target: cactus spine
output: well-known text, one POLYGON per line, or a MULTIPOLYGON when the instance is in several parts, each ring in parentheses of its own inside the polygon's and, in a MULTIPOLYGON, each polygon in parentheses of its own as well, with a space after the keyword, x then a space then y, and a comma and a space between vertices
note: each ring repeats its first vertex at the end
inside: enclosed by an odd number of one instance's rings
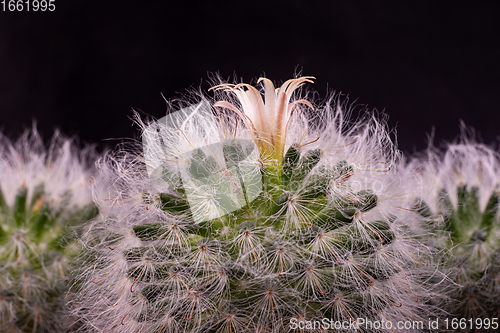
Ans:
MULTIPOLYGON (((143 126, 144 151, 141 155, 122 152, 100 162, 101 182, 95 192, 102 215, 90 225, 84 239, 86 246, 79 280, 78 313, 90 331, 119 332, 294 332, 294 324, 306 325, 308 320, 331 319, 349 327, 346 331, 375 331, 380 329, 365 327, 359 318, 375 321, 427 320, 428 286, 421 282, 429 267, 432 250, 419 239, 426 232, 418 215, 410 209, 411 202, 397 168, 398 155, 382 123, 370 116, 350 127, 345 119, 344 105, 334 98, 318 109, 307 100, 295 98, 295 91, 314 78, 303 77, 287 81, 277 90, 269 79, 261 79, 265 101, 257 88, 246 84, 224 84, 215 86, 216 102, 211 105, 205 98, 199 104, 178 109, 159 121, 143 126)), ((419 325, 405 331, 420 331, 419 325)))
POLYGON ((54 136, 49 149, 45 149, 37 130, 27 131, 15 144, 1 136, 0 170, 0 331, 5 332, 63 332, 69 327, 70 321, 65 310, 66 294, 71 274, 68 267, 78 250, 77 242, 72 236, 71 227, 91 217, 94 208, 87 182, 91 177, 84 158, 92 155, 77 153, 71 141, 58 134, 54 136))

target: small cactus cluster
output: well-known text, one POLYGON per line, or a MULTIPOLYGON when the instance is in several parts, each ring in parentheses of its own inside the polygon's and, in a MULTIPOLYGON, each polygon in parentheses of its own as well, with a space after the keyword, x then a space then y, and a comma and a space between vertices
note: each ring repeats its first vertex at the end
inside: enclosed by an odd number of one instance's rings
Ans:
MULTIPOLYGON (((370 116, 351 124, 346 118, 345 106, 337 96, 319 108, 298 96, 297 89, 314 78, 302 77, 287 81, 277 90, 269 79, 261 79, 263 90, 247 84, 220 84, 215 87, 215 104, 203 97, 199 104, 178 108, 161 120, 145 124, 138 120, 143 129, 143 152, 121 150, 117 155, 109 155, 98 163, 102 181, 95 185, 95 198, 101 214, 90 223, 82 236, 82 262, 78 277, 75 314, 83 320, 82 332, 227 332, 293 332, 300 323, 304 333, 328 328, 308 328, 307 321, 326 318, 341 324, 346 331, 376 332, 382 328, 364 326, 361 319, 381 322, 426 321, 432 310, 428 301, 433 295, 428 277, 435 269, 434 250, 426 239, 428 222, 413 207, 413 198, 406 183, 409 173, 398 166, 399 156, 383 123, 370 116)), ((404 331, 421 331, 425 327, 413 326, 404 331)))
POLYGON ((90 170, 87 165, 87 158, 94 156, 90 149, 79 153, 72 141, 56 134, 47 150, 37 130, 28 131, 14 143, 4 137, 0 137, 0 332, 65 332, 71 325, 65 306, 71 273, 68 267, 79 250, 78 243, 75 239, 70 227, 81 224, 95 215, 96 208, 92 201, 89 185, 90 170))
POLYGON ((448 250, 448 264, 442 269, 452 283, 447 286, 446 294, 449 298, 445 302, 447 312, 453 317, 470 319, 485 318, 489 320, 500 317, 500 214, 499 210, 500 162, 499 155, 489 147, 463 139, 461 143, 448 145, 445 154, 430 148, 423 164, 417 172, 419 183, 415 188, 420 188, 419 213, 430 221, 437 222, 437 229, 451 237, 442 247, 448 250))

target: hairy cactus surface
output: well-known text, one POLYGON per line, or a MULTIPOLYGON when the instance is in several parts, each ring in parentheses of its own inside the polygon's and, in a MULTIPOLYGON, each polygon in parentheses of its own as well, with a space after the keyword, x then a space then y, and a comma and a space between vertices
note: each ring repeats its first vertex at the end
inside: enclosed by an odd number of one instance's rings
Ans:
POLYGON ((4 137, 0 137, 0 310, 0 332, 63 332, 70 327, 70 321, 65 310, 66 294, 71 273, 68 268, 78 250, 78 243, 70 229, 74 225, 82 223, 95 215, 95 209, 88 184, 90 173, 86 158, 92 156, 90 151, 79 153, 71 141, 57 134, 53 137, 50 147, 46 149, 36 129, 27 132, 14 143, 4 137))
POLYGON ((448 249, 450 261, 444 270, 452 282, 448 287, 447 311, 456 318, 469 320, 464 331, 497 331, 499 326, 491 321, 500 316, 500 238, 499 197, 500 163, 498 154, 489 147, 465 141, 461 143, 449 145, 444 155, 430 148, 427 161, 419 172, 419 181, 421 189, 421 201, 419 211, 424 217, 441 224, 441 230, 451 236, 448 243, 443 245, 448 249))
POLYGON ((269 79, 261 78, 262 91, 248 84, 221 84, 214 87, 215 103, 205 99, 195 105, 182 105, 159 120, 142 126, 143 152, 122 151, 101 161, 99 165, 102 182, 96 185, 96 201, 102 213, 88 227, 82 241, 85 245, 78 285, 77 313, 86 323, 85 330, 100 332, 310 332, 337 328, 346 331, 420 331, 427 327, 429 286, 422 282, 432 267, 432 249, 420 239, 427 233, 421 218, 414 210, 397 163, 399 156, 383 123, 370 115, 352 124, 346 120, 345 104, 337 95, 318 108, 309 100, 299 98, 297 90, 313 77, 290 79, 277 89, 269 79))

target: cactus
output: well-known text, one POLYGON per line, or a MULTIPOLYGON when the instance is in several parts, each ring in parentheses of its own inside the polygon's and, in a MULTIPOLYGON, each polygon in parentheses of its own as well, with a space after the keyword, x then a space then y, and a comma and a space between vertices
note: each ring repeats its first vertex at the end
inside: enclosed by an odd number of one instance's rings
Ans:
POLYGON ((71 231, 71 227, 91 218, 96 208, 92 201, 90 189, 88 185, 90 170, 86 164, 86 159, 93 156, 92 149, 79 154, 73 142, 55 133, 49 148, 45 148, 42 140, 36 129, 24 133, 15 143, 4 137, 0 137, 0 216, 0 332, 63 332, 70 327, 70 320, 65 309, 66 295, 71 274, 69 267, 78 250, 78 243, 71 231))
POLYGON ((423 277, 433 270, 433 249, 420 239, 426 231, 423 219, 413 210, 398 165, 399 156, 383 123, 370 115, 350 125, 346 119, 345 104, 339 96, 333 96, 324 106, 316 107, 306 99, 300 99, 296 91, 313 77, 290 79, 277 90, 269 79, 262 78, 264 99, 258 89, 248 84, 221 84, 214 87, 215 103, 205 97, 196 105, 183 105, 160 120, 146 124, 142 123, 143 152, 123 150, 98 162, 102 182, 96 185, 95 196, 101 215, 90 223, 82 240, 85 245, 79 277, 76 314, 86 322, 84 330, 100 332, 275 332, 302 331, 312 332, 310 321, 327 319, 344 327, 345 331, 379 331, 380 327, 368 327, 365 320, 394 325, 399 321, 422 321, 404 331, 422 331, 430 310, 427 300, 432 295, 423 277))
POLYGON ((425 160, 429 160, 419 169, 419 185, 421 189, 419 211, 426 219, 439 223, 441 232, 450 234, 449 241, 441 246, 448 251, 449 259, 444 269, 451 282, 447 287, 447 312, 457 318, 473 319, 473 326, 467 325, 467 331, 489 331, 497 331, 498 326, 480 321, 486 317, 489 322, 494 318, 499 318, 500 310, 500 239, 499 198, 500 162, 498 154, 489 147, 464 139, 461 143, 449 145, 445 153, 441 154, 433 148, 429 149, 425 160))

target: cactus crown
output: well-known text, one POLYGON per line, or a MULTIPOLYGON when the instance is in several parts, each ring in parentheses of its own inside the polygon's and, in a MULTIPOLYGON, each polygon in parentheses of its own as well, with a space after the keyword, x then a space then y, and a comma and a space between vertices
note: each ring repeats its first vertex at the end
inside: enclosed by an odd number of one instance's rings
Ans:
POLYGON ((262 79, 266 103, 262 102, 259 91, 248 84, 218 85, 214 110, 207 101, 172 112, 157 122, 143 126, 144 151, 141 157, 125 153, 108 157, 100 163, 101 176, 106 179, 95 192, 103 215, 90 225, 85 239, 88 249, 81 258, 85 261, 79 280, 81 285, 77 313, 88 322, 87 328, 107 331, 144 332, 287 332, 292 322, 324 318, 358 324, 358 318, 389 320, 427 316, 426 287, 421 281, 430 249, 419 240, 424 230, 401 185, 396 164, 398 155, 383 125, 374 118, 368 118, 347 129, 341 105, 334 99, 316 112, 317 122, 306 116, 313 104, 301 99, 294 99, 293 91, 311 77, 288 80, 276 93, 270 80, 262 79), (233 100, 233 92, 240 102, 233 100))

